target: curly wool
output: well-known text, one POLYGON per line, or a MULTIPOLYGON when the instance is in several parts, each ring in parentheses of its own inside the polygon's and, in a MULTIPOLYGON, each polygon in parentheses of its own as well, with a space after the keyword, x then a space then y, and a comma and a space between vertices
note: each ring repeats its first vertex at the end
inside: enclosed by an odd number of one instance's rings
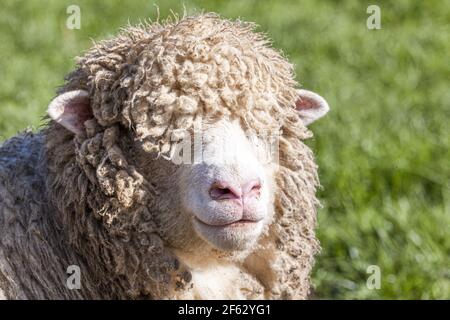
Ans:
MULTIPOLYGON (((158 191, 150 177, 144 178, 134 166, 134 156, 129 147, 138 140, 149 155, 161 156, 170 153, 180 134, 204 119, 240 118, 242 127, 260 133, 281 132, 275 201, 276 213, 274 221, 254 252, 244 263, 245 267, 261 284, 264 298, 306 298, 309 290, 309 274, 319 246, 314 234, 317 201, 314 194, 318 185, 317 169, 311 150, 300 141, 312 136, 299 119, 294 108, 297 95, 292 65, 278 52, 270 47, 268 40, 262 35, 254 32, 254 24, 224 20, 213 14, 186 17, 177 21, 127 28, 117 37, 97 44, 78 61, 77 69, 68 76, 66 84, 58 93, 80 89, 89 91, 94 119, 87 121, 85 133, 76 137, 52 121, 43 133, 45 138, 46 186, 50 200, 58 212, 48 219, 74 249, 79 263, 90 270, 92 281, 108 291, 104 295, 93 292, 86 295, 114 298, 181 298, 190 287, 191 274, 165 244, 151 209, 158 200, 158 191)), ((252 292, 262 289, 250 288, 252 292)))

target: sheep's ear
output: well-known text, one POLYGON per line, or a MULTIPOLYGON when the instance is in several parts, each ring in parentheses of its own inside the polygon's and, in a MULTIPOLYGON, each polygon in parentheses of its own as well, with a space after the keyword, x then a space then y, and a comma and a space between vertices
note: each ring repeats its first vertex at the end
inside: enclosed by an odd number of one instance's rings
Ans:
POLYGON ((54 120, 75 134, 79 134, 83 132, 84 124, 85 121, 93 117, 92 110, 90 106, 90 101, 88 92, 83 90, 76 90, 63 93, 52 100, 48 107, 48 115, 54 120))
POLYGON ((299 98, 296 102, 296 109, 300 117, 305 125, 308 125, 312 123, 325 115, 329 110, 329 106, 325 99, 319 95, 311 91, 300 89, 298 91, 299 98))

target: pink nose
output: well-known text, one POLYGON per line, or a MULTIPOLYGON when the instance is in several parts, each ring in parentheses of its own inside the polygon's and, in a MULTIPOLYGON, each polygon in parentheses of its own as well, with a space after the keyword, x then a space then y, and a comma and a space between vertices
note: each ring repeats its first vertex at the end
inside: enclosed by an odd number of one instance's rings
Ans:
POLYGON ((261 189, 261 184, 259 179, 255 179, 248 182, 242 185, 236 184, 232 184, 225 181, 217 181, 213 183, 210 189, 209 194, 213 200, 217 200, 236 199, 241 200, 245 198, 259 197, 261 189))

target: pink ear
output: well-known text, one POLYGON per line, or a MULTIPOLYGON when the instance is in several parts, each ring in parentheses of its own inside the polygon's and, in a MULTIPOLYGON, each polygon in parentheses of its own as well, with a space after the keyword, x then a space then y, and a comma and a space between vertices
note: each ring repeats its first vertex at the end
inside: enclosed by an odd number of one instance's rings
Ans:
POLYGON ((305 125, 309 125, 311 123, 324 116, 329 110, 329 106, 325 99, 319 95, 311 91, 300 89, 298 91, 299 97, 296 103, 296 109, 300 117, 305 125))
POLYGON ((83 132, 85 121, 93 117, 92 110, 90 106, 89 93, 83 90, 78 90, 74 91, 69 91, 58 96, 52 101, 48 107, 48 113, 51 118, 75 134, 79 134, 83 132))

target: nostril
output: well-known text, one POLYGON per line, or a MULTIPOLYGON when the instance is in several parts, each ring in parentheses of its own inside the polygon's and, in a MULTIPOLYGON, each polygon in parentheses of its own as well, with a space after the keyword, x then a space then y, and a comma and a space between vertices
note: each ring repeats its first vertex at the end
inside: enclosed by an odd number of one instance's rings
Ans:
POLYGON ((257 197, 260 195, 261 191, 261 184, 260 180, 252 180, 243 186, 243 194, 247 197, 257 197))
POLYGON ((255 185, 254 185, 250 191, 251 192, 257 192, 259 193, 261 189, 261 185, 259 184, 255 185))
POLYGON ((230 189, 228 188, 212 187, 210 191, 210 195, 214 198, 221 198, 228 195, 232 195, 232 193, 230 189))
POLYGON ((240 190, 236 189, 225 183, 221 182, 217 182, 212 185, 212 186, 209 191, 209 193, 212 199, 216 200, 233 199, 239 199, 241 198, 241 194, 240 190))

